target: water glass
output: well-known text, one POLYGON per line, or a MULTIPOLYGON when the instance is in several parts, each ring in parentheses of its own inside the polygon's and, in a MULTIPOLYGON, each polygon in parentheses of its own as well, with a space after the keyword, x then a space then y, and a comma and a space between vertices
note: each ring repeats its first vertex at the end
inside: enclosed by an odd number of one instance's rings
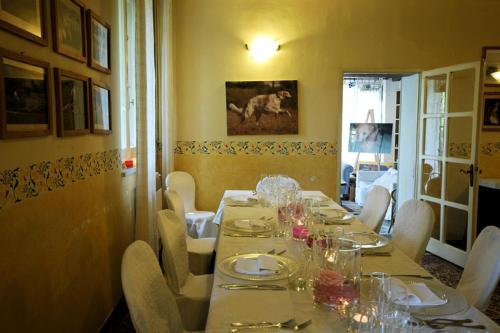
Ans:
POLYGON ((349 308, 349 319, 347 332, 352 333, 365 333, 372 332, 376 329, 377 323, 377 319, 378 315, 376 306, 370 303, 365 304, 361 304, 357 303, 359 304, 355 304, 349 308))

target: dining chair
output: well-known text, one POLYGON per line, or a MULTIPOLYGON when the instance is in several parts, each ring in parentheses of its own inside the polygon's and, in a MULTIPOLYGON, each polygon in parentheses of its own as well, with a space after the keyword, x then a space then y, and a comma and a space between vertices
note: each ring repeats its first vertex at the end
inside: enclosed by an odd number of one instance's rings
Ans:
POLYGON ((387 209, 390 203, 391 198, 390 194, 386 188, 381 186, 375 185, 370 191, 367 195, 365 203, 358 218, 363 223, 369 226, 374 232, 379 233, 385 217, 387 209))
POLYGON ((135 331, 139 333, 163 332, 172 333, 178 333, 185 332, 183 326, 178 307, 174 296, 168 287, 166 283, 155 255, 152 249, 146 242, 138 240, 133 243, 126 249, 122 259, 121 273, 122 287, 135 331))
POLYGON ((183 201, 185 212, 185 219, 189 227, 188 232, 193 238, 214 237, 217 235, 217 228, 211 223, 216 213, 209 211, 200 211, 196 209, 195 202, 195 194, 196 188, 194 178, 189 173, 182 171, 175 171, 168 174, 165 181, 167 190, 174 190, 179 194, 183 201))
POLYGON ((177 192, 172 190, 165 190, 165 195, 167 207, 173 211, 184 226, 185 231, 188 255, 189 254, 190 270, 193 274, 198 275, 210 273, 212 267, 213 255, 215 247, 216 238, 212 237, 200 238, 196 239, 191 237, 187 231, 186 226, 183 201, 177 192))
POLYGON ((162 263, 168 285, 173 292, 177 301, 184 327, 193 330, 199 330, 204 329, 208 314, 213 278, 213 274, 197 275, 193 275, 189 270, 189 263, 185 233, 185 225, 172 210, 167 209, 158 212, 158 227, 161 240, 163 245, 162 258, 162 263))
POLYGON ((420 263, 432 233, 435 218, 434 213, 430 205, 423 201, 411 199, 405 202, 400 208, 396 216, 392 234, 392 240, 395 246, 401 250, 409 257, 416 262, 420 263))
POLYGON ((466 298, 469 303, 484 312, 487 309, 490 299, 496 287, 500 277, 500 228, 493 226, 488 226, 482 230, 474 243, 466 261, 463 273, 459 282, 457 288, 466 298))

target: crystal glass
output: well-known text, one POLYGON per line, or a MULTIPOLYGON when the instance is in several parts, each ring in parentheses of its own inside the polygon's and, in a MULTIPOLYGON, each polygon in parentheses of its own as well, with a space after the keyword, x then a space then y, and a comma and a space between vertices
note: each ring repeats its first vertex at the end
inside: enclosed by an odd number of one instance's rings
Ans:
POLYGON ((314 303, 328 309, 336 309, 342 315, 347 315, 349 307, 359 302, 360 294, 361 264, 361 249, 360 245, 351 239, 349 239, 344 236, 337 238, 332 234, 321 239, 314 240, 313 251, 313 261, 317 264, 313 285, 313 297, 314 303))
POLYGON ((361 304, 357 303, 359 304, 355 304, 349 308, 349 320, 348 325, 347 332, 352 333, 367 333, 372 332, 376 329, 377 325, 377 308, 370 303, 366 304, 361 304))

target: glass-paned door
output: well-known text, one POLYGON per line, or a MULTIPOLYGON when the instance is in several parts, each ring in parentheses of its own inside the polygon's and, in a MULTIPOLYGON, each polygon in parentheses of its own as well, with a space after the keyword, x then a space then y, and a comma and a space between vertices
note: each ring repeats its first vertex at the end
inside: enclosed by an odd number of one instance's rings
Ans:
POLYGON ((476 62, 422 72, 422 86, 423 90, 419 117, 420 139, 418 159, 418 199, 428 202, 434 210, 436 219, 433 232, 427 249, 435 254, 459 265, 464 266, 467 253, 471 249, 475 225, 473 210, 474 198, 477 128, 480 69, 480 63, 476 62))

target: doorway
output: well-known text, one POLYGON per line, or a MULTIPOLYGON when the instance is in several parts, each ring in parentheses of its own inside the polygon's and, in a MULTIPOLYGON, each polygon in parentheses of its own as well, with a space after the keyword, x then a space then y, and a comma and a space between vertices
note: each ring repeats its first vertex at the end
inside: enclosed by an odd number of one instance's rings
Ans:
POLYGON ((417 129, 419 74, 345 73, 343 80, 342 131, 340 190, 343 206, 358 214, 365 202, 367 193, 376 185, 385 187, 391 195, 391 203, 386 213, 382 233, 388 232, 400 203, 415 197, 415 182, 416 173, 415 166, 418 136, 417 129), (374 140, 368 144, 366 140, 374 140))

